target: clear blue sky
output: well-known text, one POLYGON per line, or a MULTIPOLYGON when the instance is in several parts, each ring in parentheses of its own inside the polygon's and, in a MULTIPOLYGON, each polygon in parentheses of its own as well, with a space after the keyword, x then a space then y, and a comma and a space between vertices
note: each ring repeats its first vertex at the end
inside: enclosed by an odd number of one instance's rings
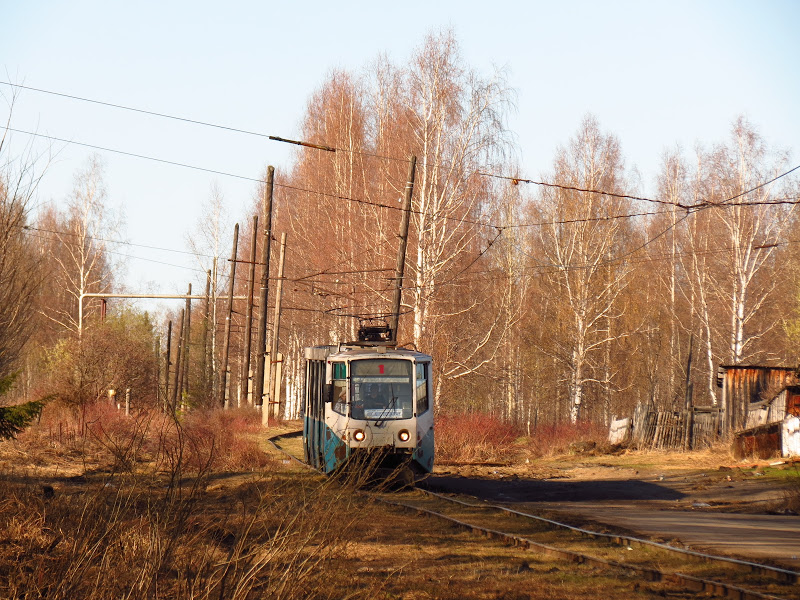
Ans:
MULTIPOLYGON (((712 144, 725 138, 736 115, 745 114, 774 147, 793 149, 792 165, 800 163, 800 80, 797 62, 800 57, 800 1, 485 2, 460 1, 384 3, 372 2, 131 2, 85 1, 57 2, 0 0, 0 68, 6 81, 287 137, 296 137, 307 100, 333 67, 358 71, 382 52, 403 63, 431 29, 453 28, 468 63, 485 74, 494 65, 506 67, 518 97, 518 110, 509 123, 517 136, 524 176, 537 177, 549 169, 557 146, 573 135, 584 115, 593 112, 604 129, 619 136, 628 163, 641 171, 642 193, 650 193, 663 150, 680 143, 689 154, 696 143, 712 144)), ((282 144, 24 91, 15 108, 11 127, 257 178, 268 163, 277 166, 278 177, 290 158, 290 148, 282 144)), ((231 215, 240 220, 255 191, 252 183, 104 153, 110 202, 125 209, 127 238, 130 242, 186 250, 185 236, 192 231, 213 183, 220 187, 231 215)), ((123 252, 185 266, 178 269, 138 259, 128 259, 126 282, 131 291, 183 292, 187 281, 205 279, 184 267, 193 263, 188 257, 132 247, 123 252)), ((72 187, 72 178, 92 150, 57 144, 59 152, 41 187, 39 201, 61 203, 72 187)), ((29 140, 23 135, 15 135, 13 150, 29 140)), ((9 109, 0 101, 0 117, 5 121, 9 109)))

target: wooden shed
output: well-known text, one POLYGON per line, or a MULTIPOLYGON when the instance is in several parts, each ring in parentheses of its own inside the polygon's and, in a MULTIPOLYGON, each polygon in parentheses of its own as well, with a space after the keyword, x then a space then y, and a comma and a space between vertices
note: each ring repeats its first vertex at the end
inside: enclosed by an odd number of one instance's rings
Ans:
POLYGON ((748 411, 745 429, 734 432, 734 453, 737 457, 754 456, 765 459, 780 456, 787 457, 800 455, 800 386, 791 385, 786 387, 770 399, 751 402, 748 411))
POLYGON ((718 368, 717 383, 722 389, 720 404, 722 412, 722 427, 723 433, 729 434, 746 428, 751 405, 770 401, 788 387, 800 385, 797 367, 748 366, 744 365, 723 365, 718 368))
POLYGON ((791 385, 786 387, 771 399, 753 402, 749 406, 745 427, 749 429, 768 424, 781 422, 788 416, 800 416, 800 386, 791 385))

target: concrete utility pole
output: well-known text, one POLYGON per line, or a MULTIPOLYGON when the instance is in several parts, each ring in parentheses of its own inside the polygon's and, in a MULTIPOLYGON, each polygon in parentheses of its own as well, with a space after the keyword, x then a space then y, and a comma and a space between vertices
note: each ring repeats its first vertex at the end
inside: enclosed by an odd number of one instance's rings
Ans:
POLYGON ((270 357, 269 382, 268 396, 269 400, 269 411, 262 411, 262 424, 268 425, 268 415, 272 415, 274 419, 278 417, 280 398, 280 382, 277 374, 281 372, 278 368, 278 350, 281 306, 285 256, 285 251, 287 234, 285 232, 281 234, 277 283, 275 298, 272 338, 270 357))
POLYGON ((223 352, 220 379, 221 383, 219 392, 220 396, 220 405, 226 408, 228 407, 228 398, 227 391, 230 336, 233 308, 233 300, 238 242, 239 223, 235 223, 231 261, 231 274, 229 282, 228 307, 226 313, 226 322, 223 346, 223 352))
POLYGON ((266 412, 263 405, 266 345, 267 312, 269 277, 270 247, 271 238, 274 168, 269 165, 268 170, 263 211, 265 220, 261 262, 263 266, 261 282, 256 349, 256 371, 253 388, 253 401, 255 405, 261 407, 262 412, 266 412))
POLYGON ((410 211, 414 185, 416 162, 416 155, 411 155, 410 162, 408 180, 406 186, 399 236, 400 240, 398 251, 395 275, 395 286, 390 327, 392 331, 392 342, 397 342, 397 336, 401 303, 402 291, 408 235, 410 211))
POLYGON ((250 378, 252 335, 252 325, 256 259, 257 245, 258 221, 258 215, 253 215, 250 261, 248 283, 248 297, 246 311, 245 336, 243 355, 244 361, 242 377, 242 388, 246 403, 252 403, 252 396, 248 402, 248 394, 250 378))

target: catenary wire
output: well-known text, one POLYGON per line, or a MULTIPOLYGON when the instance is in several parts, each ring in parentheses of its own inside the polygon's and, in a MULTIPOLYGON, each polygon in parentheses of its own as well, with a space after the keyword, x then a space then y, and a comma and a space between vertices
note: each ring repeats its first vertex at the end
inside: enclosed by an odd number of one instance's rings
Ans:
MULTIPOLYGON (((256 182, 263 183, 264 180, 205 168, 148 156, 63 139, 16 129, 8 128, 10 130, 29 135, 121 154, 158 162, 189 168, 256 182)), ((729 201, 740 197, 788 175, 798 169, 798 166, 752 188, 723 201, 711 203, 706 201, 692 205, 684 205, 680 203, 657 201, 688 210, 686 215, 680 219, 679 223, 691 214, 691 209, 707 208, 713 206, 718 207, 725 204, 729 201)), ((284 184, 275 184, 276 186, 312 194, 332 197, 338 199, 372 205, 377 207, 398 210, 403 208, 351 198, 346 196, 331 194, 284 184)), ((496 176, 506 179, 512 179, 518 182, 522 181, 539 185, 545 185, 585 192, 619 196, 639 200, 650 201, 651 199, 626 195, 615 194, 599 190, 586 189, 521 179, 502 176, 496 176)), ((678 223, 675 223, 637 248, 621 256, 608 261, 616 262, 640 250, 668 231, 678 223)), ((462 218, 450 217, 449 219, 482 226, 494 227, 499 233, 496 238, 502 233, 503 227, 488 223, 462 218)), ((412 211, 417 214, 423 214, 422 211, 412 211)), ((468 267, 464 271, 477 261, 477 257, 468 267)), ((797 204, 797 200, 786 203, 797 204)))
MULTIPOLYGON (((266 183, 264 179, 237 174, 150 156, 57 137, 8 127, 9 131, 46 139, 62 143, 71 144, 98 150, 169 165, 176 166, 256 183, 262 184, 266 183)), ((273 186, 287 189, 372 206, 397 211, 403 211, 403 207, 383 204, 336 194, 307 189, 296 186, 274 182, 273 186)), ((440 215, 440 219, 472 224, 480 226, 497 228, 497 226, 490 223, 463 218, 440 215)), ((426 215, 423 211, 411 209, 411 214, 426 215)))
MULTIPOLYGON (((380 272, 391 272, 394 268, 386 268, 356 269, 337 271, 325 270, 311 273, 295 278, 284 277, 283 280, 289 283, 306 283, 310 284, 319 283, 330 284, 323 280, 315 281, 311 278, 323 275, 358 274, 368 274, 380 272)), ((95 236, 87 235, 84 238, 111 243, 185 254, 210 258, 221 258, 210 255, 202 254, 196 254, 192 252, 132 243, 127 241, 117 240, 95 236)), ((32 232, 48 233, 57 236, 61 235, 77 237, 82 234, 66 231, 62 231, 25 225, 21 227, 29 237, 47 241, 61 241, 57 238, 38 235, 32 232)), ((127 254, 104 248, 104 252, 129 258, 203 273, 207 273, 207 269, 202 269, 185 265, 179 265, 150 258, 127 254)), ((236 260, 242 263, 251 263, 247 260, 236 260)), ((270 277, 271 280, 278 280, 278 277, 270 277)), ((262 265, 261 261, 256 263, 258 265, 262 265)))
POLYGON ((409 162, 409 159, 400 158, 361 151, 356 151, 317 144, 299 142, 260 132, 223 125, 206 121, 128 106, 50 90, 3 81, 0 81, 2 85, 70 99, 137 113, 198 125, 214 128, 227 131, 259 137, 275 141, 308 146, 323 150, 336 151, 359 154, 372 157, 401 162, 409 162))
MULTIPOLYGON (((84 235, 85 238, 109 243, 130 246, 134 247, 195 256, 206 258, 219 258, 212 255, 184 250, 141 244, 123 240, 119 240, 88 235, 84 235)), ((30 225, 25 225, 21 228, 31 231, 36 231, 58 235, 77 237, 83 235, 74 232, 54 230, 30 225)))
MULTIPOLYGON (((540 226, 559 224, 568 224, 592 221, 601 221, 611 219, 664 214, 668 214, 667 210, 653 212, 637 213, 585 219, 576 219, 512 225, 506 226, 500 229, 540 226)), ((183 254, 208 258, 219 258, 221 257, 201 253, 134 243, 129 241, 113 239, 87 235, 86 238, 110 243, 183 254)), ((287 281, 298 282, 323 275, 350 274, 364 274, 372 272, 392 271, 392 268, 381 268, 379 269, 335 271, 328 269, 313 272, 287 281)), ((23 229, 50 233, 56 235, 63 235, 78 236, 79 234, 72 232, 56 230, 26 225, 23 229)), ((337 263, 333 267, 339 264, 343 264, 364 253, 374 251, 374 247, 364 251, 337 263)), ((198 269, 165 263, 161 264, 194 270, 198 269)), ((250 264, 251 261, 244 259, 236 259, 238 263, 250 264)), ((129 257, 147 261, 151 259, 129 255, 129 257)), ((255 265, 264 265, 259 261, 255 261, 255 265)), ((386 243, 390 240, 384 240, 382 244, 386 243)), ((480 254, 475 260, 479 260, 480 254)), ((488 246, 484 252, 488 251, 488 246)))
MULTIPOLYGON (((266 182, 261 179, 169 160, 56 137, 13 128, 6 128, 10 131, 63 143, 76 145, 160 163, 161 163, 262 184, 266 182)), ((490 176, 505 179, 513 179, 522 182, 592 193, 609 195, 675 206, 688 210, 701 207, 727 205, 729 198, 712 203, 706 201, 690 205, 619 194, 588 188, 579 188, 497 175, 490 176)), ((273 186, 301 192, 397 211, 403 211, 402 207, 383 204, 355 198, 275 182, 273 186)), ((483 221, 461 217, 451 217, 439 214, 440 219, 499 229, 505 227, 483 221)), ((733 197, 738 198, 791 173, 800 168, 800 164, 766 182, 758 185, 733 197)), ((410 213, 423 216, 428 213, 411 208, 410 213)), ((800 200, 786 200, 786 204, 798 204, 800 200)), ((608 219, 606 217, 587 218, 587 221, 608 219)), ((537 225, 535 224, 517 224, 518 227, 537 225)), ((618 218, 629 218, 626 214, 618 218)), ((631 216, 639 216, 638 212, 631 216)))
MULTIPOLYGON (((202 253, 135 243, 129 241, 106 238, 84 234, 84 238, 115 244, 182 254, 198 257, 219 259, 221 257, 202 253)), ((324 274, 356 274, 394 270, 391 268, 387 268, 360 270, 333 271, 329 269, 311 273, 288 281, 297 282, 324 274)), ((56 230, 28 225, 22 225, 22 229, 29 231, 36 231, 61 236, 70 236, 77 237, 83 235, 73 232, 56 230)), ((237 258, 236 262, 249 264, 253 261, 237 258)), ((352 258, 368 252, 374 251, 374 247, 352 256, 352 258)), ((191 268, 167 263, 160 263, 181 268, 191 268)), ((129 255, 133 258, 137 258, 141 260, 153 260, 145 258, 129 255)), ((334 264, 331 268, 344 263, 344 260, 334 264)), ((255 265, 264 265, 259 261, 255 261, 255 265)), ((39 239, 52 239, 39 236, 39 239)), ((384 240, 382 244, 386 243, 390 240, 384 240)), ((231 263, 231 258, 226 260, 231 263)))
MULTIPOLYGON (((541 186, 585 193, 589 193, 619 198, 667 205, 689 210, 707 206, 736 205, 745 205, 745 203, 737 203, 731 204, 733 200, 746 195, 767 185, 800 169, 800 164, 778 175, 749 189, 718 202, 704 201, 692 204, 687 204, 601 190, 540 181, 518 177, 479 172, 478 174, 487 177, 509 180, 514 184, 525 183, 541 186)), ((786 204, 797 204, 797 198, 790 202, 788 198, 784 198, 786 204)), ((768 202, 747 203, 747 205, 770 204, 777 202, 768 202)))
MULTIPOLYGON (((188 164, 155 157, 57 137, 8 127, 9 131, 75 145, 170 165, 263 184, 263 179, 188 164)), ((533 227, 552 224, 563 224, 629 218, 659 213, 656 212, 645 212, 580 219, 573 219, 540 223, 523 223, 500 226, 495 224, 463 217, 451 217, 440 215, 441 219, 497 229, 508 227, 533 227)), ((319 191, 286 184, 274 183, 276 187, 352 202, 389 210, 402 211, 402 207, 319 191)), ((709 206, 739 206, 745 203, 725 204, 731 199, 727 199, 714 203, 702 202, 691 205, 655 200, 640 197, 616 194, 621 197, 655 202, 690 210, 694 208, 709 206)), ((737 198, 789 174, 800 168, 799 164, 798 166, 732 198, 737 198)), ((606 191, 587 188, 566 188, 590 193, 615 195, 606 191)), ((566 187, 561 185, 522 179, 517 180, 545 186, 566 187)), ((800 200, 794 197, 773 201, 788 204, 799 204, 800 200)), ((424 215, 423 211, 411 209, 411 214, 424 215)), ((512 177, 491 175, 504 179, 517 179, 512 177)), ((758 202, 752 204, 766 204, 772 202, 758 202)))
MULTIPOLYGON (((621 262, 628 264, 640 264, 661 262, 688 256, 706 256, 726 253, 738 248, 744 248, 743 244, 718 248, 699 250, 689 250, 673 253, 666 253, 638 258, 628 258, 621 262)), ((474 278, 460 278, 457 284, 466 284, 491 280, 500 280, 509 278, 509 273, 498 268, 473 271, 471 275, 482 276, 474 278)), ((541 263, 536 265, 527 265, 519 268, 520 272, 536 271, 536 275, 560 270, 558 265, 541 263)), ((768 244, 763 246, 764 248, 781 247, 800 243, 800 239, 792 239, 768 244)), ((515 244, 511 244, 523 254, 535 261, 538 260, 515 244)), ((417 286, 409 285, 402 289, 413 289, 417 286)))
MULTIPOLYGON (((0 80, 0 84, 15 88, 23 89, 133 112, 199 125, 265 138, 276 141, 302 145, 324 150, 346 152, 409 163, 409 159, 333 147, 326 145, 291 140, 268 134, 175 115, 112 103, 84 97, 0 80)), ((621 198, 677 206, 681 208, 694 208, 699 205, 687 205, 656 199, 587 188, 538 181, 526 178, 481 172, 476 172, 477 175, 508 180, 515 184, 523 182, 543 186, 604 195, 621 198)), ((721 201, 719 204, 727 204, 736 199, 760 188, 800 168, 800 164, 791 170, 753 188, 721 201)), ((120 151, 97 147, 99 149, 131 155, 152 160, 161 160, 120 151)), ((199 168, 195 166, 161 161, 189 168, 199 168)), ((235 177, 242 177, 234 174, 218 172, 218 174, 235 177)), ((486 226, 494 226, 486 223, 474 223, 486 226)), ((302 190, 311 193, 322 193, 309 190, 302 190)), ((61 140, 67 143, 80 143, 61 140)), ((782 202, 787 204, 796 202, 796 197, 794 202, 782 202)), ((754 204, 764 204, 764 201, 754 204)), ((741 202, 736 205, 746 205, 741 202)))
MULTIPOLYGON (((604 261, 598 264, 586 265, 567 265, 541 264, 534 267, 523 267, 523 270, 538 269, 576 269, 601 266, 607 264, 622 262, 653 262, 669 259, 668 255, 662 258, 654 257, 632 260, 626 258, 658 239, 691 214, 690 212, 678 221, 645 242, 638 247, 618 257, 604 261)), ((349 274, 363 274, 393 271, 391 268, 338 271, 324 270, 310 273, 296 278, 284 278, 286 282, 310 285, 319 284, 331 285, 333 282, 322 280, 312 280, 311 278, 326 275, 349 274)), ((466 271, 486 253, 500 236, 498 233, 488 244, 468 265, 439 285, 447 285, 463 282, 455 280, 466 271)), ((157 260, 108 250, 108 252, 130 258, 198 272, 206 273, 206 270, 182 265, 178 265, 157 260)), ((27 230, 33 230, 50 233, 57 235, 78 235, 71 232, 61 232, 54 230, 25 226, 21 226, 27 230)), ((85 236, 90 239, 99 239, 113 243, 136 245, 128 242, 85 236)), ((699 252, 701 254, 730 251, 730 247, 717 250, 711 250, 699 252)), ((537 261, 517 244, 512 244, 518 251, 532 259, 537 261)), ((412 290, 421 287, 416 285, 403 286, 402 290, 412 290)), ((386 293, 395 288, 384 288, 379 290, 371 290, 378 293, 386 293)), ((28 233, 33 237, 45 240, 54 239, 28 233)), ((795 242, 789 241, 769 245, 779 246, 795 242)), ((326 295, 342 296, 340 294, 326 290, 326 295)), ((367 293, 360 291, 356 291, 352 293, 367 293)), ((140 245, 148 249, 149 246, 140 245)), ((346 262, 341 260, 339 264, 346 262)))
MULTIPOLYGON (((103 249, 101 252, 133 259, 186 270, 200 272, 205 274, 207 271, 198 268, 185 265, 180 265, 150 258, 133 255, 107 249, 103 249)), ((25 235, 34 238, 46 241, 57 241, 57 239, 36 234, 30 231, 24 231, 25 235)), ((23 229, 31 229, 27 227, 23 227, 23 229)))
MULTIPOLYGON (((314 273, 297 278, 281 278, 288 283, 321 283, 325 284, 330 282, 322 281, 312 281, 311 277, 322 275, 349 274, 367 274, 371 273, 393 271, 393 268, 372 269, 339 271, 325 271, 318 273, 314 273)), ((137 260, 154 263, 195 272, 206 274, 208 270, 186 265, 180 265, 146 257, 139 256, 103 248, 102 252, 137 260)), ((36 231, 58 235, 80 235, 70 232, 64 232, 27 226, 22 226, 27 236, 46 241, 59 241, 58 238, 49 237, 32 232, 36 231)), ((127 244, 134 246, 140 246, 144 248, 151 248, 176 252, 183 251, 172 250, 112 240, 90 236, 84 236, 88 239, 96 239, 112 243, 127 244)), ((270 277, 270 280, 278 281, 279 277, 270 277)), ((240 262, 250 262, 248 261, 236 261, 240 262)), ((191 254, 189 251, 184 253, 191 254)))

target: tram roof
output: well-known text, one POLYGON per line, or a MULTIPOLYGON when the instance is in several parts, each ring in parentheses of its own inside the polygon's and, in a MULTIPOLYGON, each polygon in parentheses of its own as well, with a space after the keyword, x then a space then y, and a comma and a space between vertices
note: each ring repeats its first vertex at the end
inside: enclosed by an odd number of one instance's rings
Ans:
POLYGON ((335 355, 338 358, 349 358, 374 356, 377 357, 389 357, 393 356, 397 357, 412 358, 419 360, 426 359, 431 360, 429 355, 412 350, 384 345, 340 344, 336 345, 326 345, 310 347, 305 347, 305 358, 312 360, 325 360, 335 355))

